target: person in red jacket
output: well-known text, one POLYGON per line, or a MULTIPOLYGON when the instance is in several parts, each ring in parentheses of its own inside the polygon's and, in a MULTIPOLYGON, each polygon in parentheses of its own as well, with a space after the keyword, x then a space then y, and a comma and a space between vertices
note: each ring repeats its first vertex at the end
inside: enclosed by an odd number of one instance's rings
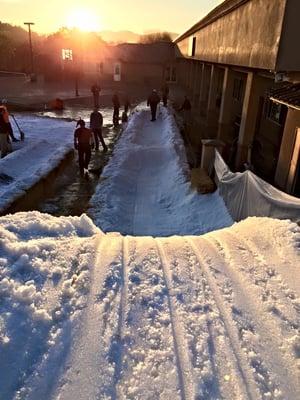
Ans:
POLYGON ((78 149, 79 167, 81 175, 84 175, 85 170, 87 171, 91 156, 91 151, 93 140, 93 135, 92 130, 85 127, 85 121, 81 119, 77 123, 78 128, 74 131, 74 146, 77 151, 78 149))

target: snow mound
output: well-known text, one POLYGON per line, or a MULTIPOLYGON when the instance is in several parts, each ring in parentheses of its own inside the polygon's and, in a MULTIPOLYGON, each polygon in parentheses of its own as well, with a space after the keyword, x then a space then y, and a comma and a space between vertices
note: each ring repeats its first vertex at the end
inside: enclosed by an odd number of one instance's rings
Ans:
POLYGON ((0 160, 0 211, 6 208, 16 199, 24 194, 30 188, 53 170, 73 147, 73 137, 74 123, 59 120, 43 118, 27 115, 18 115, 17 118, 19 123, 26 134, 24 142, 13 143, 14 151, 4 158, 0 160))
POLYGON ((137 237, 124 237, 119 234, 104 235, 87 216, 58 218, 36 212, 30 212, 0 217, 0 398, 22 400, 121 398, 175 399, 186 398, 222 398, 227 400, 248 398, 285 400, 298 398, 297 374, 300 354, 299 329, 300 285, 300 227, 290 221, 253 217, 227 228, 199 236, 176 236, 167 238, 137 237))
POLYGON ((58 363, 63 365, 65 354, 69 347, 77 316, 85 306, 90 284, 90 271, 94 262, 95 240, 101 233, 87 216, 58 218, 36 212, 28 212, 5 216, 0 218, 0 369, 0 398, 8 399, 13 397, 13 392, 17 399, 24 399, 27 393, 21 390, 23 383, 31 377, 33 370, 46 368, 50 383, 59 371, 48 363, 58 363))
POLYGON ((200 195, 191 189, 189 179, 189 170, 186 158, 184 145, 171 110, 164 108, 160 108, 156 122, 150 122, 150 112, 141 104, 130 118, 128 124, 115 148, 114 154, 102 174, 102 178, 90 203, 91 207, 90 212, 96 224, 105 231, 117 231, 125 234, 163 236, 191 234, 200 234, 231 225, 232 221, 222 199, 217 192, 206 195, 200 195))

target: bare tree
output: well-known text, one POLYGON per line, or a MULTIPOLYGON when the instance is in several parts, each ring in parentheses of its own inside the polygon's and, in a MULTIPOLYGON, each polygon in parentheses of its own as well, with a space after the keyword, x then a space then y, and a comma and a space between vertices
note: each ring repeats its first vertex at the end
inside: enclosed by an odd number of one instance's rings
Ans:
POLYGON ((146 34, 141 36, 140 41, 140 43, 147 44, 155 43, 163 41, 168 42, 172 42, 172 37, 170 33, 168 32, 156 32, 154 33, 146 34))

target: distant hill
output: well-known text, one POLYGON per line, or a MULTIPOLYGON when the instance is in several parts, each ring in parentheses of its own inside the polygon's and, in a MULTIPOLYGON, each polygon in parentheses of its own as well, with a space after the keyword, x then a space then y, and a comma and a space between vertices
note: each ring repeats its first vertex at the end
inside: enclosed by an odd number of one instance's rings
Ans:
MULTIPOLYGON (((142 35, 136 33, 131 31, 113 31, 105 30, 98 33, 100 34, 100 35, 104 41, 112 43, 135 43, 139 42, 142 35)), ((174 39, 179 35, 177 33, 170 33, 170 34, 173 40, 174 39)))
POLYGON ((140 35, 136 33, 129 31, 113 31, 105 30, 98 33, 100 34, 100 35, 104 41, 108 42, 121 43, 126 43, 124 42, 130 43, 134 43, 139 42, 140 35))

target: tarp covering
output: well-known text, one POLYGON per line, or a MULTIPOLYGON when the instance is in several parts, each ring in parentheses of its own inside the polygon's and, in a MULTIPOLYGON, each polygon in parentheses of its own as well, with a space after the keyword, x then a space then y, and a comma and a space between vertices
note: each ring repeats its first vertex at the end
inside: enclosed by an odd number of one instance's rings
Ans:
POLYGON ((232 217, 235 221, 239 221, 251 216, 263 216, 284 219, 289 219, 295 221, 300 221, 300 199, 291 196, 277 189, 260 178, 250 171, 246 171, 242 173, 232 173, 217 150, 215 152, 215 160, 214 165, 220 193, 232 217))

